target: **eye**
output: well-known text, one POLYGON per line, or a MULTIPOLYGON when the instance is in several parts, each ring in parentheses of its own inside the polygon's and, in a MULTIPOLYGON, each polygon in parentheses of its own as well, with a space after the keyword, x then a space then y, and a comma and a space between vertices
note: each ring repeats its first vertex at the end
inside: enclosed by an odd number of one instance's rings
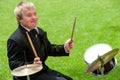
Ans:
POLYGON ((35 11, 34 15, 37 16, 37 13, 35 11))
POLYGON ((27 13, 27 17, 31 17, 33 15, 29 13, 28 15, 27 13))

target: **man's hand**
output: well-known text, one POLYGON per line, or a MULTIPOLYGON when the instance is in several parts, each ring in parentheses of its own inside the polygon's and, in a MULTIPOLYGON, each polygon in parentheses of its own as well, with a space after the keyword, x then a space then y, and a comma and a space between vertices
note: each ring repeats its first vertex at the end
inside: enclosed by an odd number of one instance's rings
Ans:
POLYGON ((64 46, 66 51, 67 49, 68 53, 74 46, 74 40, 72 39, 68 39, 65 43, 64 46))
POLYGON ((37 58, 34 58, 34 64, 40 64, 41 66, 42 62, 39 57, 35 57, 37 58))

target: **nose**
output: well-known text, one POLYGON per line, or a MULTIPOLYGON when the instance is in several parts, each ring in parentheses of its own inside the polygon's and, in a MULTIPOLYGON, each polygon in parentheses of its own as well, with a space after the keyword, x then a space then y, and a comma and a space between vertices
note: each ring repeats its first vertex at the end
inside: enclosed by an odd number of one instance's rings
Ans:
POLYGON ((39 18, 35 15, 33 15, 32 17, 32 21, 33 20, 37 21, 38 19, 39 18))
POLYGON ((38 17, 35 15, 33 15, 32 18, 35 19, 38 17))

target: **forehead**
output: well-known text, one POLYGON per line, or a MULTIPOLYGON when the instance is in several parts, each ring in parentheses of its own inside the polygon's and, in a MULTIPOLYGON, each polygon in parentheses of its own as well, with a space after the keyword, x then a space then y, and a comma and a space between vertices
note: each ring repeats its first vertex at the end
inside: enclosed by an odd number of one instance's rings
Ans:
POLYGON ((30 6, 32 7, 26 7, 22 8, 21 12, 22 11, 36 11, 34 7, 30 6))
POLYGON ((21 12, 23 13, 21 14, 24 14, 27 13, 25 14, 30 13, 36 13, 36 9, 33 7, 27 7, 23 8, 21 12))

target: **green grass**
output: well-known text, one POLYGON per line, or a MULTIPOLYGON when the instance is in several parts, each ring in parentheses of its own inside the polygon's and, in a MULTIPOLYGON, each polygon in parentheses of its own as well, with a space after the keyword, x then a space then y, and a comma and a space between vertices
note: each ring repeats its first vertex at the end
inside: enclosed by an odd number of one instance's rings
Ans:
MULTIPOLYGON (((120 75, 120 58, 120 54, 116 55, 116 56, 118 63, 116 68, 107 75, 103 76, 96 76, 89 74, 84 73, 84 72, 87 67, 87 65, 84 60, 84 54, 86 49, 91 46, 95 44, 101 43, 105 43, 111 45, 113 49, 114 48, 120 48, 120 4, 119 6, 120 2, 119 0, 48 0, 50 1, 44 0, 28 0, 34 3, 35 3, 39 19, 38 27, 39 26, 41 27, 48 32, 48 37, 52 43, 61 44, 65 42, 71 36, 71 32, 75 16, 76 18, 77 16, 77 21, 74 38, 75 43, 75 47, 71 51, 71 53, 69 57, 49 57, 46 63, 48 64, 50 68, 57 70, 72 77, 75 80, 119 80, 120 78, 119 73, 120 75)), ((12 80, 12 78, 8 64, 7 57, 6 42, 11 33, 17 28, 17 25, 16 20, 14 16, 13 11, 16 5, 20 0, 1 0, 0 3, 0 54, 0 80, 12 80)))

